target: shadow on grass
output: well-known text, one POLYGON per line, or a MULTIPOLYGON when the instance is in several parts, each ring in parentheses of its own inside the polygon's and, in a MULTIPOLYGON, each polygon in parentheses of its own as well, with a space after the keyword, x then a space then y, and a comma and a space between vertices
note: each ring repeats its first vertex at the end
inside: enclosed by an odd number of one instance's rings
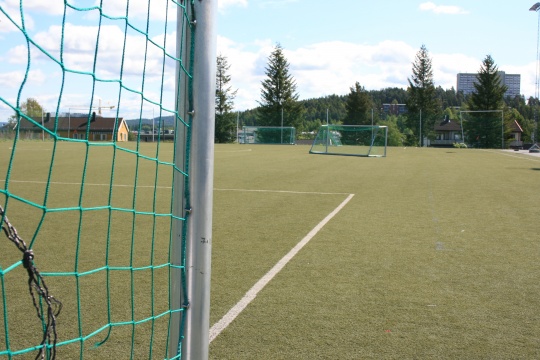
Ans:
POLYGON ((540 168, 531 168, 531 170, 536 171, 540 171, 540 168))

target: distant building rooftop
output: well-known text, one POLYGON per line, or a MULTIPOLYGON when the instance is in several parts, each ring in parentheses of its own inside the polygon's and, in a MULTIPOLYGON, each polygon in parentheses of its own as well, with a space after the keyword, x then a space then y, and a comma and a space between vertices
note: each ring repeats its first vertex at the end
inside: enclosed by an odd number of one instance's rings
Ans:
POLYGON ((387 114, 398 115, 400 115, 408 112, 406 104, 383 104, 383 112, 387 114))

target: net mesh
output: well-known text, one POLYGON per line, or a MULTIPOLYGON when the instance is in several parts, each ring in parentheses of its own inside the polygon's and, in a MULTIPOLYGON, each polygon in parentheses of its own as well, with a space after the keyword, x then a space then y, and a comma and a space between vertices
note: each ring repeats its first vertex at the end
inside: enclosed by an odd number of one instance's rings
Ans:
POLYGON ((185 216, 177 213, 175 199, 183 193, 185 202, 190 203, 186 186, 172 186, 187 183, 191 116, 181 109, 190 108, 193 41, 193 2, 169 0, 94 2, 88 7, 77 6, 81 1, 60 2, 0 2, 0 31, 7 34, 5 44, 11 60, 6 60, 2 75, 11 77, 10 83, 0 88, 0 108, 9 111, 14 129, 4 133, 0 142, 0 225, 3 230, 0 241, 0 358, 100 358, 181 358, 181 348, 176 333, 182 338, 181 325, 172 321, 185 310, 171 300, 172 278, 184 278, 184 259, 174 260, 171 251, 177 233, 185 234, 185 216), (157 135, 152 143, 141 132, 129 133, 130 126, 141 130, 149 118, 159 134, 168 127, 174 135, 174 142, 157 135), (29 105, 39 103, 38 111, 29 105), (71 116, 76 112, 84 116, 71 116))
POLYGON ((270 127, 244 126, 242 132, 240 139, 240 143, 251 144, 295 144, 296 140, 296 129, 293 127, 270 127))
POLYGON ((318 154, 347 155, 354 156, 377 157, 386 156, 387 134, 387 126, 341 125, 322 125, 318 131, 309 153, 318 154))

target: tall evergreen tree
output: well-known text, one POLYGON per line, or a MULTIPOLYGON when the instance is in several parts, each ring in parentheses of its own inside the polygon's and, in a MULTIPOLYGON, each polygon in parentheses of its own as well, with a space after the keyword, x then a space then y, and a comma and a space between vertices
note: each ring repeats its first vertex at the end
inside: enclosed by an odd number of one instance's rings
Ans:
MULTIPOLYGON (((504 94, 508 88, 502 82, 498 73, 498 69, 491 55, 487 55, 477 75, 477 82, 474 84, 475 90, 468 99, 468 109, 471 111, 485 111, 502 110, 504 105, 504 94)), ((501 117, 489 112, 484 113, 472 113, 465 127, 467 132, 468 140, 475 143, 479 146, 485 148, 496 148, 500 147, 502 139, 501 138, 501 117)))
POLYGON ((434 132, 434 125, 440 114, 441 110, 436 97, 436 91, 433 79, 432 61, 425 45, 422 45, 416 55, 412 70, 412 78, 408 79, 409 85, 407 90, 408 94, 407 106, 409 115, 408 118, 408 126, 419 141, 420 146, 423 146, 423 137, 432 137, 434 132))
POLYGON ((230 85, 231 76, 227 74, 230 67, 226 57, 220 54, 217 58, 216 85, 215 104, 215 142, 220 143, 227 143, 232 142, 236 139, 235 128, 235 116, 232 112, 234 105, 234 100, 237 90, 233 91, 230 85))
POLYGON ((343 121, 343 125, 371 125, 371 114, 370 112, 373 107, 371 98, 368 92, 361 86, 359 82, 356 82, 354 86, 350 88, 350 92, 348 95, 346 102, 346 115, 343 121))
POLYGON ((257 116, 258 126, 291 126, 297 128, 301 125, 302 121, 303 108, 298 101, 299 96, 297 92, 297 86, 295 80, 289 72, 289 64, 284 55, 282 46, 278 43, 274 48, 268 59, 268 63, 265 69, 266 79, 262 81, 261 98, 257 116))

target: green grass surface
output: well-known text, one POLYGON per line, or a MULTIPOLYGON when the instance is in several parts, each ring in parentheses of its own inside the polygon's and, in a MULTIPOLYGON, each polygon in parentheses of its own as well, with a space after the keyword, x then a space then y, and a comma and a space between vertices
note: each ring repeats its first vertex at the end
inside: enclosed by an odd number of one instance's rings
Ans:
MULTIPOLYGON (((540 173, 540 159, 492 151, 457 149, 414 149, 390 148, 387 159, 308 155, 306 147, 252 147, 250 152, 231 152, 244 147, 216 146, 216 188, 232 188, 354 193, 354 198, 285 268, 211 345, 211 359, 395 359, 438 358, 483 359, 536 358, 540 356, 538 278, 540 274, 538 235, 540 231, 537 208, 540 173)), ((212 320, 218 319, 234 301, 276 262, 272 258, 280 257, 344 199, 345 195, 300 195, 268 193, 231 194, 217 191, 215 195, 212 307, 212 320), (269 250, 264 232, 274 228, 271 238, 277 245, 269 250), (262 248, 250 258, 245 251, 262 248), (235 196, 241 205, 233 206, 235 196), (289 248, 280 244, 291 241, 289 248), (282 204, 275 205, 281 195, 282 204)))
MULTIPOLYGON (((210 345, 210 359, 531 359, 540 357, 539 281, 540 227, 538 216, 540 181, 540 158, 492 150, 389 148, 386 158, 310 155, 308 146, 216 145, 212 262, 211 325, 218 321, 266 272, 351 193, 355 197, 310 241, 255 299, 210 345)), ((79 214, 74 212, 62 216, 54 214, 36 242, 36 264, 43 271, 74 268, 73 229, 70 218, 79 214)), ((42 163, 49 160, 52 143, 22 142, 11 179, 37 182, 12 182, 9 189, 39 203, 43 203, 46 171, 42 163)), ((80 182, 83 147, 77 150, 73 146, 63 149, 54 170, 48 206, 77 205, 81 187, 64 184, 80 182)), ((143 216, 138 220, 136 247, 132 257, 126 253, 131 246, 131 216, 117 215, 111 258, 116 264, 148 264, 152 223, 143 216)), ((130 304, 131 279, 116 273, 112 306, 115 319, 149 317, 150 272, 135 274, 135 308, 130 304)), ((147 358, 151 324, 143 324, 132 339, 130 327, 115 327, 110 341, 94 350, 92 340, 85 345, 85 358, 128 358, 132 341, 140 358, 147 358)), ((98 184, 110 182, 111 148, 94 148, 87 181, 96 185, 85 187, 82 202, 95 207, 107 201, 109 189, 98 184)), ((103 213, 87 212, 80 269, 103 265, 103 213)), ((104 313, 104 274, 82 278, 83 317, 88 328, 106 321, 104 313)), ((14 334, 40 333, 24 281, 19 292, 10 291, 10 331, 14 334)), ((75 279, 48 278, 52 292, 65 303, 59 320, 60 336, 77 336, 76 297, 68 291, 75 279)), ((13 214, 7 215, 25 239, 32 239, 41 212, 11 199, 13 214)), ((129 154, 120 153, 114 184, 132 184, 134 160, 129 154)), ((113 203, 121 207, 133 203, 133 188, 117 186, 113 193, 113 203)), ((166 307, 166 274, 155 273, 157 309, 166 307)), ((0 267, 20 256, 3 235, 0 242, 0 267)), ((155 163, 141 161, 140 184, 151 185, 155 182, 155 163)), ((145 209, 152 209, 153 197, 147 188, 139 188, 135 200, 145 209)), ((170 191, 160 189, 155 206, 164 211, 170 202, 170 191)), ((0 174, 5 174, 9 142, 0 142, 0 174)), ((156 349, 163 345, 164 323, 155 324, 156 349)), ((79 343, 59 348, 63 355, 79 354, 79 343)), ((24 268, 9 273, 9 286, 15 286, 13 279, 24 279, 24 268)), ((158 240, 168 242, 168 224, 160 224, 158 240)), ((170 143, 160 149, 162 157, 172 157, 170 143)), ((162 246, 157 246, 156 262, 167 257, 162 246)), ((4 345, 3 317, 0 321, 0 350, 4 345)), ((150 144, 142 144, 146 155, 156 151, 150 144)), ((156 351, 153 358, 162 358, 162 352, 156 351)))
MULTIPOLYGON (((151 160, 140 157, 136 192, 134 189, 137 159, 135 154, 117 149, 113 173, 113 148, 109 146, 89 147, 87 164, 84 168, 87 146, 83 143, 58 143, 53 159, 53 142, 18 142, 10 172, 9 193, 13 195, 7 202, 4 194, 0 195, 0 202, 7 212, 7 216, 27 245, 32 244, 37 270, 44 274, 50 293, 64 305, 57 319, 58 345, 58 358, 112 359, 147 358, 152 351, 152 358, 164 358, 167 336, 168 316, 154 317, 168 312, 168 298, 169 270, 167 266, 151 269, 169 262, 170 217, 155 217, 145 212, 170 213, 171 206, 170 169, 151 160), (112 211, 110 230, 108 204, 117 209, 130 209, 134 206, 140 213, 135 215, 128 211, 112 211), (114 324, 109 337, 106 324, 114 324), (85 186, 81 186, 84 169, 85 186), (51 167, 49 187, 46 185, 51 167), (102 346, 94 346, 107 338, 102 346), (48 209, 44 215, 41 205, 48 209), (157 190, 152 189, 154 184, 159 184, 157 190)), ((40 344, 42 334, 41 323, 37 317, 28 290, 26 271, 21 265, 4 273, 3 286, 0 292, 6 301, 0 303, 0 350, 6 351, 4 311, 7 307, 10 350, 16 352, 40 344)), ((0 237, 0 269, 6 270, 22 258, 22 254, 2 233, 0 237)), ((12 143, 0 141, 0 184, 4 189, 12 143)), ((157 148, 144 143, 139 153, 155 157, 157 148)), ((172 161, 172 148, 169 143, 159 157, 161 161, 172 161)), ((35 351, 14 358, 35 358, 35 351)), ((132 149, 135 144, 125 144, 132 149)))

